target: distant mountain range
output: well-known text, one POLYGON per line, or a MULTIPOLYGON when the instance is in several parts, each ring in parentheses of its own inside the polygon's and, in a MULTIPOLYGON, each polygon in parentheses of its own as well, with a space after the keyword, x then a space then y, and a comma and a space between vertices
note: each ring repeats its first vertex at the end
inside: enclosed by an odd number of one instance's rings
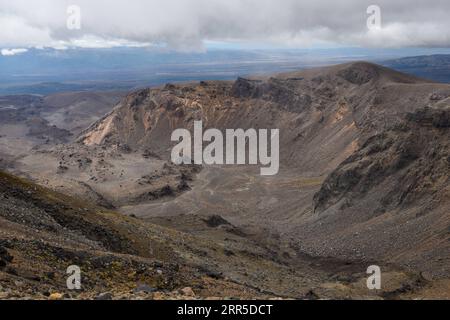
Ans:
POLYGON ((415 75, 419 77, 425 78, 439 82, 448 83, 450 82, 450 55, 429 55, 427 56, 422 56, 408 57, 392 60, 386 61, 382 63, 383 65, 399 71, 415 75))
POLYGON ((5 57, 0 55, 0 95, 17 94, 35 94, 46 95, 59 92, 78 91, 111 91, 121 90, 126 91, 169 83, 206 80, 229 80, 250 75, 279 73, 354 61, 367 61, 379 63, 398 70, 438 81, 449 82, 450 72, 448 67, 450 59, 450 55, 428 55, 436 53, 444 53, 448 50, 432 51, 428 50, 401 50, 381 51, 358 48, 348 48, 297 50, 209 50, 205 52, 187 53, 158 51, 140 48, 115 48, 117 49, 40 50, 34 49, 20 55, 5 57), (401 58, 408 56, 418 56, 413 58, 401 58))

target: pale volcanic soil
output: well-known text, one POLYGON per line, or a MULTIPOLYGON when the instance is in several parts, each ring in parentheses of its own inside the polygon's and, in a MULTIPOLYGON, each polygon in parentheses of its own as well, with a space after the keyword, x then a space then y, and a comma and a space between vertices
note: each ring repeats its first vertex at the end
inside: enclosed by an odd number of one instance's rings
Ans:
POLYGON ((293 169, 282 169, 277 176, 260 176, 258 167, 236 166, 206 166, 197 176, 192 185, 192 189, 173 199, 121 207, 121 211, 126 214, 133 214, 144 219, 148 218, 191 214, 207 216, 212 212, 223 217, 233 223, 272 229, 278 233, 288 233, 293 226, 291 222, 299 218, 291 215, 296 213, 302 217, 313 211, 312 205, 312 197, 319 189, 324 177, 299 177, 293 169))

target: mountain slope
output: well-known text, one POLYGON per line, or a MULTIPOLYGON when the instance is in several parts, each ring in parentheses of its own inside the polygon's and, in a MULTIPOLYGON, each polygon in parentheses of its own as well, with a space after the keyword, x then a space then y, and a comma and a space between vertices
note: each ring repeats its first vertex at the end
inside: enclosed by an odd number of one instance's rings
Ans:
MULTIPOLYGON (((450 275, 449 209, 448 110, 450 99, 450 86, 431 82, 365 62, 347 64, 292 73, 226 82, 209 81, 141 90, 129 94, 112 111, 83 132, 76 143, 38 151, 20 160, 17 170, 51 187, 105 204, 111 204, 127 215, 133 215, 148 223, 155 223, 207 238, 210 243, 220 242, 213 231, 202 227, 210 215, 218 215, 240 230, 238 241, 250 240, 249 248, 262 246, 278 259, 288 257, 283 263, 307 274, 316 272, 302 269, 304 256, 322 259, 330 257, 352 262, 360 273, 370 264, 380 265, 384 271, 392 265, 419 273, 429 281, 446 281, 450 275), (261 177, 255 168, 230 166, 194 168, 176 167, 167 163, 172 144, 170 140, 171 132, 178 128, 192 129, 194 120, 202 120, 206 128, 270 128, 279 128, 281 169, 276 177, 261 177)), ((276 277, 266 274, 263 278, 252 278, 253 286, 269 288, 276 277)), ((287 283, 276 291, 286 296, 303 296, 287 283)), ((224 264, 229 273, 239 269, 239 261, 247 255, 234 255, 236 265, 224 264)), ((211 260, 223 261, 223 256, 212 254, 211 260)), ((292 282, 294 278, 286 277, 285 271, 276 274, 292 282)), ((240 272, 233 277, 250 280, 240 272)))
POLYGON ((190 286, 197 286, 203 289, 197 291, 199 296, 217 295, 219 289, 242 297, 261 296, 251 289, 241 285, 209 276, 206 267, 201 272, 195 265, 195 252, 189 263, 185 258, 194 247, 200 248, 205 246, 201 240, 196 240, 188 235, 120 215, 82 201, 60 194, 5 173, 0 173, 0 295, 4 298, 24 297, 45 298, 52 293, 63 292, 67 298, 93 298, 105 291, 111 292, 110 297, 121 298, 184 297, 175 290, 190 286), (79 265, 82 271, 82 291, 71 291, 66 288, 66 269, 71 265, 79 265), (134 290, 142 283, 152 290, 147 293, 134 290), (179 251, 184 241, 188 241, 191 245, 179 251))
POLYGON ((435 81, 445 83, 450 83, 450 55, 446 54, 438 54, 436 55, 416 56, 384 61, 383 64, 387 67, 412 74, 435 81))
POLYGON ((438 277, 445 277, 449 274, 450 208, 450 147, 449 143, 450 131, 450 109, 436 110, 428 108, 408 114, 404 123, 395 128, 373 136, 330 174, 314 197, 315 217, 298 230, 307 229, 308 239, 302 238, 303 243, 313 244, 319 238, 326 254, 334 252, 342 256, 360 255, 380 258, 387 257, 397 263, 413 266, 438 277), (314 236, 320 220, 322 236, 314 236))
MULTIPOLYGON (((115 110, 83 133, 79 141, 88 146, 126 145, 134 151, 147 147, 164 157, 170 148, 169 134, 176 128, 192 128, 193 120, 202 120, 208 128, 280 128, 280 156, 283 167, 299 177, 313 177, 324 182, 296 200, 289 198, 289 209, 274 206, 261 213, 249 207, 252 223, 268 214, 276 230, 287 235, 305 251, 315 255, 345 255, 349 258, 362 258, 391 259, 441 276, 448 274, 449 256, 444 253, 448 248, 449 207, 448 198, 449 175, 448 164, 448 103, 450 95, 450 86, 430 82, 370 63, 358 62, 348 64, 273 76, 268 78, 240 79, 234 82, 207 82, 143 90, 131 94, 117 106, 115 110), (394 233, 407 221, 408 227, 400 234, 394 233), (426 242, 434 243, 437 251, 429 251, 426 242), (391 218, 391 215, 402 215, 403 219, 391 218), (434 219, 440 220, 440 224, 434 224, 434 219), (397 246, 390 245, 394 238, 397 246)), ((176 209, 183 206, 182 199, 176 202, 176 209)), ((238 212, 232 217, 239 221, 238 212)))
POLYGON ((255 80, 239 79, 235 82, 212 82, 179 86, 169 85, 160 89, 147 89, 130 94, 117 106, 115 110, 83 133, 79 140, 87 145, 106 144, 123 144, 133 149, 149 148, 158 153, 167 155, 171 145, 170 134, 175 128, 193 128, 193 120, 203 120, 205 128, 281 128, 281 145, 290 147, 281 148, 281 160, 288 165, 302 166, 303 170, 322 171, 330 170, 349 155, 361 133, 371 133, 399 119, 399 115, 411 110, 410 100, 420 98, 415 105, 425 104, 429 102, 429 95, 423 93, 431 91, 434 85, 426 83, 422 80, 368 63, 355 63, 255 80), (333 147, 323 148, 324 143, 334 143, 333 147), (396 107, 392 109, 390 103, 395 103, 396 107))
MULTIPOLYGON (((194 216, 179 217, 177 226, 169 222, 170 228, 159 226, 135 218, 131 218, 47 189, 0 171, 0 299, 34 298, 40 299, 201 299, 217 297, 222 298, 232 297, 245 299, 282 297, 295 298, 311 298, 380 297, 397 294, 398 289, 405 285, 418 289, 430 288, 429 284, 418 275, 393 266, 388 266, 387 274, 390 280, 381 292, 367 292, 364 283, 365 274, 361 266, 337 260, 317 259, 303 255, 298 257, 292 256, 278 245, 259 242, 217 215, 202 220, 194 216), (68 290, 66 286, 66 269, 74 264, 81 268, 82 291, 68 290), (330 273, 336 279, 330 284, 330 273)), ((168 223, 163 221, 157 221, 161 226, 168 223)))

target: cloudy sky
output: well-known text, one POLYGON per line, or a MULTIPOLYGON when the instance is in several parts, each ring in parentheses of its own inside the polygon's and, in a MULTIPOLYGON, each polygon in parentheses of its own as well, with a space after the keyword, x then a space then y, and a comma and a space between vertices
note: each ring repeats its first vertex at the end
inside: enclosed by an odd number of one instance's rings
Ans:
POLYGON ((450 47, 450 0, 316 0, 312 1, 296 0, 72 0, 0 0, 0 51, 2 55, 13 55, 23 53, 26 49, 34 47, 40 48, 45 47, 60 49, 84 47, 147 46, 163 46, 182 51, 201 50, 210 45, 225 45, 229 44, 246 46, 259 45, 293 48, 348 46, 379 47, 450 47), (367 25, 367 7, 374 4, 381 8, 381 27, 369 29, 367 25), (68 18, 73 17, 66 11, 71 4, 81 8, 81 30, 70 30, 67 26, 68 18))

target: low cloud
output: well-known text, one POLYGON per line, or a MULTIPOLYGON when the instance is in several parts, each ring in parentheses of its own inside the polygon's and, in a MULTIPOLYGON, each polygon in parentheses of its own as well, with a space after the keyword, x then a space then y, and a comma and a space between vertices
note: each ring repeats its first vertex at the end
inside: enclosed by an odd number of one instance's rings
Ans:
POLYGON ((2 49, 0 52, 1 55, 4 56, 12 56, 24 53, 28 51, 27 49, 2 49))
POLYGON ((318 0, 314 1, 294 0, 117 0, 34 0, 0 0, 0 48, 33 47, 66 48, 70 47, 165 46, 179 50, 202 50, 205 41, 216 41, 270 44, 274 46, 295 47, 308 47, 316 45, 382 47, 405 47, 409 46, 432 47, 450 47, 450 20, 447 15, 450 10, 450 0, 380 0, 376 1, 356 0, 318 0), (375 30, 368 30, 366 22, 368 5, 376 4, 381 8, 382 26, 375 30), (67 29, 67 9, 71 4, 81 7, 81 30, 71 30, 67 29))

